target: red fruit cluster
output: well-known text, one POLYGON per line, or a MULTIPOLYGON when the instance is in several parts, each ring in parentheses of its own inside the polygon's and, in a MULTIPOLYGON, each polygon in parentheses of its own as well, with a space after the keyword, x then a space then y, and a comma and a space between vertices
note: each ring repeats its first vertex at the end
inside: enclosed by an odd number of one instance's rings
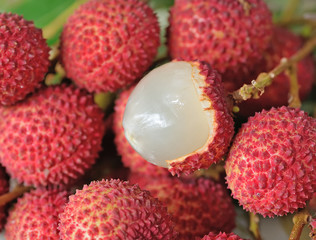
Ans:
POLYGON ((34 26, 33 22, 25 20, 22 16, 10 13, 0 13, 0 94, 0 104, 5 105, 11 105, 24 98, 30 93, 40 86, 39 82, 43 81, 45 75, 48 70, 49 62, 49 48, 45 40, 42 36, 42 31, 34 26))

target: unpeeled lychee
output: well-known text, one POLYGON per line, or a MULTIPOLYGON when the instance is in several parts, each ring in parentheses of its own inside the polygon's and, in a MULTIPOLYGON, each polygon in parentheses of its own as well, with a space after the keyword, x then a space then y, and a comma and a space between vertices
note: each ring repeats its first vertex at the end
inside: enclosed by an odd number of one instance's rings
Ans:
POLYGON ((41 239, 59 240, 59 233, 58 229, 59 215, 63 210, 63 208, 67 201, 67 192, 54 189, 48 190, 39 188, 23 195, 13 207, 10 211, 5 228, 5 234, 6 240, 43 240, 41 239))
MULTIPOLYGON (((255 76, 262 72, 269 72, 279 64, 282 58, 288 58, 295 54, 303 45, 303 41, 300 37, 285 29, 278 27, 274 27, 273 36, 270 46, 264 54, 261 62, 256 69, 256 73, 255 76)), ((239 104, 240 111, 239 114, 243 116, 249 116, 264 109, 268 110, 272 107, 279 107, 283 105, 287 105, 290 98, 290 78, 286 73, 282 73, 274 78, 272 84, 264 89, 264 92, 259 99, 250 99, 239 104)), ((297 70, 297 77, 299 88, 299 95, 301 100, 303 100, 307 97, 311 90, 313 82, 315 79, 315 69, 312 56, 308 56, 296 64, 297 70)))
POLYGON ((126 138, 134 149, 146 160, 156 165, 168 168, 171 174, 190 173, 201 168, 207 168, 213 163, 220 162, 227 150, 234 132, 233 127, 234 123, 229 111, 220 77, 217 72, 205 64, 197 61, 188 62, 184 61, 173 61, 156 68, 147 74, 136 86, 128 99, 123 118, 123 126, 126 138))
POLYGON ((169 175, 169 171, 165 168, 155 165, 147 161, 142 157, 135 151, 127 140, 125 136, 124 131, 122 124, 123 117, 126 105, 129 97, 134 87, 128 89, 121 92, 115 103, 113 119, 113 130, 115 134, 115 139, 114 139, 117 150, 119 154, 124 165, 129 168, 133 172, 154 176, 163 175, 169 175))
MULTIPOLYGON (((1 165, 0 170, 0 195, 7 193, 9 190, 9 179, 6 173, 4 168, 1 165)), ((6 211, 6 207, 2 206, 1 208, 0 206, 0 232, 4 227, 4 226, 7 216, 6 211)))
MULTIPOLYGON (((224 232, 222 232, 218 234, 216 234, 212 232, 209 233, 209 234, 205 236, 201 239, 199 240, 244 240, 237 235, 233 233, 228 233, 228 234, 224 232)), ((198 240, 200 239, 195 239, 198 240)))
POLYGON ((235 218, 236 214, 232 200, 227 191, 225 186, 211 179, 203 178, 196 178, 192 176, 183 178, 167 177, 165 176, 155 177, 142 174, 138 174, 132 173, 129 179, 131 183, 137 183, 141 188, 149 191, 153 196, 157 198, 166 205, 169 213, 172 214, 175 224, 175 229, 179 234, 178 240, 190 240, 195 238, 193 237, 202 237, 211 231, 216 232, 224 231, 228 232, 232 231, 235 226, 235 218))
POLYGON ((168 47, 170 55, 174 59, 178 58, 190 61, 196 59, 207 62, 222 75, 225 88, 230 91, 240 87, 261 58, 262 53, 267 49, 272 33, 272 21, 271 14, 266 4, 263 0, 249 0, 245 1, 233 0, 176 0, 170 12, 170 26, 168 32, 168 47))
POLYGON ((91 0, 81 6, 75 12, 68 20, 64 27, 61 37, 61 59, 66 71, 67 77, 71 78, 78 86, 86 88, 89 92, 115 91, 130 84, 142 75, 152 63, 160 43, 159 36, 159 25, 156 17, 153 11, 144 1, 134 0, 91 0))
POLYGON ((312 240, 316 240, 316 218, 312 218, 314 219, 311 219, 309 226, 311 230, 310 235, 310 236, 312 240))
POLYGON ((24 101, 9 107, 0 107, 0 158, 1 162, 12 177, 27 185, 43 186, 52 185, 65 185, 69 184, 74 180, 83 175, 86 169, 90 168, 95 161, 101 148, 101 144, 104 133, 103 113, 93 101, 93 97, 84 90, 77 89, 73 86, 60 85, 55 87, 42 88, 24 101))
POLYGON ((24 98, 30 93, 40 86, 40 82, 43 81, 45 75, 48 70, 49 64, 49 48, 45 40, 42 35, 42 31, 34 26, 33 22, 25 20, 23 17, 16 14, 8 13, 0 13, 0 96, 0 104, 5 105, 11 105, 24 98))
POLYGON ((70 196, 69 201, 60 217, 60 224, 59 226, 61 239, 66 240, 89 239, 119 239, 132 240, 137 239, 141 240, 162 239, 175 239, 176 235, 173 229, 173 224, 166 208, 156 199, 150 195, 148 191, 141 190, 137 185, 131 185, 127 182, 112 179, 93 182, 84 186, 82 190, 77 190, 75 194, 70 196))
POLYGON ((305 206, 307 201, 311 199, 316 188, 316 175, 314 174, 316 165, 316 119, 309 117, 304 111, 287 107, 273 108, 269 111, 264 110, 253 117, 249 118, 248 122, 243 125, 235 138, 226 162, 227 183, 232 192, 232 196, 238 200, 245 210, 263 215, 265 217, 281 216, 295 211, 305 206))

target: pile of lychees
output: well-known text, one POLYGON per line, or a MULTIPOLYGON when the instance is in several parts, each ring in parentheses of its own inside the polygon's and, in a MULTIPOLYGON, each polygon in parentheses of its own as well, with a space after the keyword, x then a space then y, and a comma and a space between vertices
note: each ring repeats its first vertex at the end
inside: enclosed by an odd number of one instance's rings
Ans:
POLYGON ((89 0, 72 14, 64 25, 60 38, 58 59, 52 59, 41 29, 35 27, 33 23, 14 13, 0 13, 0 164, 0 207, 1 226, 7 240, 45 239, 82 240, 124 239, 237 240, 242 238, 233 233, 235 226, 235 203, 241 205, 245 211, 265 217, 275 217, 297 212, 310 204, 306 222, 311 228, 310 238, 315 238, 315 216, 313 216, 316 185, 316 119, 290 103, 295 87, 300 100, 308 98, 315 80, 315 65, 309 50, 294 59, 290 58, 304 47, 305 40, 286 29, 272 23, 272 14, 263 0, 175 0, 170 12, 167 34, 168 57, 162 60, 155 58, 160 44, 160 28, 156 13, 144 0, 89 0), (253 100, 237 101, 233 94, 246 84, 254 85, 258 76, 263 73, 271 80, 253 100), (93 95, 109 92, 116 93, 115 102, 104 112, 96 102, 93 95), (47 86, 44 81, 47 74, 55 74, 55 64, 60 64, 65 74, 62 84, 47 86), (26 186, 29 191, 4 206, 3 202, 11 201, 14 189, 9 192, 9 181, 26 186), (278 65, 287 66, 277 74, 271 71, 278 65), (284 65, 291 60, 291 66, 284 65))

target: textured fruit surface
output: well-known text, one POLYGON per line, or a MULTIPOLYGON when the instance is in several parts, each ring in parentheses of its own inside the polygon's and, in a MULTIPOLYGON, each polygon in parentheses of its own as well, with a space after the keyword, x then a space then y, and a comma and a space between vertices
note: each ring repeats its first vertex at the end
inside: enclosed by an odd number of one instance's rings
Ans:
POLYGON ((49 48, 45 40, 42 36, 42 31, 34 26, 33 22, 25 20, 22 16, 10 13, 0 13, 0 77, 0 104, 5 105, 11 105, 25 98, 27 94, 33 92, 40 84, 48 70, 49 62, 49 48))
MULTIPOLYGON (((0 167, 0 195, 7 193, 9 190, 9 179, 6 173, 4 168, 2 167, 0 167)), ((4 227, 4 226, 6 219, 7 215, 6 212, 6 208, 4 207, 0 207, 0 232, 4 227)))
POLYGON ((220 76, 217 72, 204 63, 197 61, 188 62, 184 61, 173 61, 158 67, 151 71, 138 83, 129 97, 123 116, 123 126, 126 138, 134 149, 146 160, 156 165, 166 167, 173 175, 182 173, 188 174, 201 168, 207 168, 213 163, 220 162, 227 150, 234 132, 233 126, 234 122, 229 112, 220 76))
POLYGON ((5 234, 6 240, 41 240, 46 239, 55 240, 59 240, 59 233, 58 229, 59 215, 63 210, 63 208, 67 201, 67 192, 63 191, 41 189, 32 190, 30 193, 25 193, 18 201, 10 211, 5 228, 5 234))
POLYGON ((75 83, 91 92, 111 91, 115 91, 131 83, 142 75, 151 64, 155 56, 160 43, 159 36, 159 27, 157 19, 151 8, 142 1, 136 0, 91 0, 81 6, 68 20, 63 30, 61 37, 61 59, 68 77, 72 79, 75 83))
POLYGON ((119 96, 115 102, 115 109, 114 107, 115 112, 113 118, 113 130, 115 134, 115 139, 114 139, 116 146, 118 152, 124 165, 130 169, 133 172, 150 175, 170 175, 169 171, 165 168, 155 165, 147 161, 135 151, 127 140, 124 134, 124 130, 122 124, 124 112, 128 98, 134 88, 132 87, 128 89, 121 92, 119 96))
POLYGON ((139 239, 175 239, 176 235, 173 229, 173 225, 165 207, 156 199, 151 196, 148 191, 143 191, 136 185, 131 185, 127 182, 112 179, 93 182, 84 186, 82 190, 77 190, 75 194, 70 196, 69 201, 60 217, 60 224, 59 226, 61 239, 65 240, 92 239, 124 239, 128 240, 139 239))
POLYGON ((101 148, 101 144, 104 132, 103 112, 93 103, 93 97, 89 95, 86 91, 78 89, 73 86, 60 85, 55 87, 43 88, 24 101, 13 106, 0 108, 0 160, 12 177, 27 185, 43 186, 50 185, 66 185, 83 174, 95 161, 101 148))
POLYGON ((271 38, 272 26, 271 14, 263 0, 249 0, 245 1, 231 0, 176 0, 174 5, 171 9, 170 16, 170 25, 168 33, 168 42, 169 52, 172 58, 178 58, 186 60, 197 60, 206 61, 221 73, 227 90, 234 90, 242 85, 245 76, 249 76, 249 73, 261 57, 261 55, 267 47, 271 38))
POLYGON ((235 218, 236 214, 232 200, 227 191, 226 187, 216 182, 211 179, 190 177, 181 178, 161 176, 161 177, 144 176, 143 174, 131 174, 129 179, 131 183, 137 183, 141 188, 149 191, 153 196, 157 198, 167 206, 168 211, 173 217, 175 224, 175 229, 179 234, 178 240, 191 240, 195 237, 202 237, 211 231, 215 232, 224 231, 231 232, 235 226, 235 218))
POLYGON ((316 119, 310 117, 302 110, 285 107, 273 108, 269 111, 264 110, 252 117, 242 126, 233 143, 226 162, 226 169, 228 186, 232 191, 232 196, 238 200, 245 210, 260 214, 264 216, 272 217, 276 215, 285 215, 305 206, 307 200, 311 199, 315 190, 316 179, 314 174, 316 165, 316 119))
MULTIPOLYGON (((261 63, 257 65, 255 77, 257 76, 262 72, 268 72, 270 71, 279 64, 282 58, 288 58, 295 54, 303 45, 303 41, 300 37, 285 29, 277 27, 274 27, 273 36, 270 46, 267 51, 263 54, 263 58, 261 63)), ((264 109, 268 110, 272 107, 278 107, 283 105, 287 105, 290 97, 290 78, 286 73, 282 73, 275 77, 271 85, 265 88, 263 93, 259 99, 250 99, 241 103, 239 106, 241 115, 245 116, 249 116, 264 109)), ((313 82, 315 78, 315 69, 312 56, 308 56, 297 63, 297 76, 299 87, 300 100, 304 100, 308 95, 311 90, 313 82)))
POLYGON ((314 240, 316 239, 316 218, 312 218, 314 219, 311 219, 311 221, 309 225, 311 230, 310 235, 311 239, 314 240))
MULTIPOLYGON (((243 240, 243 239, 233 233, 228 233, 228 234, 224 232, 222 232, 218 234, 216 234, 211 232, 207 235, 205 236, 200 240, 243 240)), ((198 240, 197 238, 196 240, 198 240)))

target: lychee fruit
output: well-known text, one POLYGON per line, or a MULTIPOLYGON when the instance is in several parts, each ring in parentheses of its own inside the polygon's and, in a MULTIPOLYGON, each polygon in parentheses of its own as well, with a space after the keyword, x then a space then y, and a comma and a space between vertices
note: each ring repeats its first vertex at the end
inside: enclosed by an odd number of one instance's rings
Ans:
MULTIPOLYGON (((209 233, 209 234, 205 236, 201 239, 200 240, 244 240, 237 235, 233 233, 229 233, 221 232, 218 234, 216 234, 212 232, 209 233)), ((195 240, 199 240, 200 239, 198 238, 195 240)))
POLYGON ((115 134, 114 141, 118 152, 125 167, 127 167, 133 172, 154 176, 163 175, 170 175, 169 171, 165 168, 155 165, 147 161, 136 152, 132 147, 125 137, 124 130, 122 125, 123 117, 128 98, 134 88, 134 86, 130 88, 121 92, 119 96, 116 100, 115 103, 113 119, 113 130, 115 134))
POLYGON ((70 78, 79 86, 85 88, 90 92, 98 92, 115 91, 130 84, 142 75, 152 63, 160 44, 159 25, 156 16, 153 11, 144 1, 134 0, 91 0, 80 6, 68 20, 64 27, 61 37, 61 60, 66 71, 66 75, 70 78))
POLYGON ((93 97, 84 90, 77 89, 73 86, 60 85, 54 87, 42 88, 24 101, 9 107, 0 107, 0 160, 10 175, 26 185, 44 186, 51 185, 66 185, 84 174, 85 170, 89 168, 95 161, 101 148, 101 144, 104 133, 103 113, 93 101, 93 97))
POLYGON ((69 201, 60 217, 60 223, 59 227, 61 240, 90 239, 119 239, 132 240, 137 239, 141 240, 162 239, 175 239, 176 236, 171 218, 167 212, 167 210, 156 198, 152 197, 148 191, 141 190, 137 185, 131 185, 127 182, 118 180, 108 180, 96 181, 84 186, 82 190, 77 190, 75 194, 69 197, 69 201))
POLYGON ((172 214, 175 224, 175 229, 179 234, 178 240, 191 240, 195 237, 202 237, 212 231, 216 232, 223 231, 231 232, 235 226, 235 218, 236 214, 232 200, 227 191, 226 186, 216 182, 214 180, 205 178, 185 177, 178 178, 172 177, 158 177, 154 178, 143 174, 133 174, 132 172, 129 179, 131 183, 137 183, 143 189, 150 191, 151 194, 165 204, 170 214, 172 214))
MULTIPOLYGON (((2 167, 0 167, 0 195, 7 193, 9 190, 9 179, 6 173, 4 168, 2 167)), ((4 226, 7 216, 6 211, 6 207, 2 206, 1 208, 0 206, 0 232, 4 227, 4 226)))
POLYGON ((43 81, 44 77, 48 70, 49 64, 49 48, 44 38, 43 38, 41 29, 35 27, 32 21, 27 21, 21 16, 11 13, 0 13, 0 96, 0 104, 5 105, 11 105, 24 98, 30 93, 40 86, 40 82, 43 81))
POLYGON ((168 47, 170 55, 173 59, 194 60, 206 61, 222 75, 225 88, 229 91, 239 88, 259 61, 262 54, 267 48, 271 39, 272 31, 272 22, 271 13, 266 4, 263 0, 249 0, 245 1, 233 0, 175 0, 175 3, 170 12, 170 26, 168 30, 168 47))
POLYGON ((67 191, 60 191, 56 189, 52 189, 48 190, 39 188, 23 195, 23 197, 19 198, 17 202, 9 212, 9 214, 5 228, 5 234, 6 240, 39 240, 44 239, 59 240, 59 233, 58 229, 59 215, 63 210, 63 208, 67 201, 67 191))
POLYGON ((136 86, 128 99, 123 118, 123 126, 126 138, 134 149, 145 159, 153 164, 167 168, 173 175, 183 173, 188 174, 201 168, 206 168, 222 159, 227 150, 234 132, 233 127, 234 123, 229 111, 220 77, 217 72, 201 62, 173 61, 156 68, 147 74, 136 86))
MULTIPOLYGON (((282 58, 288 58, 295 54, 303 45, 303 41, 300 37, 285 29, 278 27, 274 27, 273 36, 270 46, 263 56, 261 64, 258 64, 256 76, 263 72, 268 72, 270 71, 279 64, 282 58)), ((259 99, 250 99, 241 103, 239 106, 240 110, 239 114, 243 116, 249 116, 264 109, 268 110, 272 107, 279 107, 284 105, 288 105, 288 101, 290 97, 290 77, 284 73, 282 73, 274 78, 272 84, 264 89, 264 92, 259 99)), ((311 90, 313 82, 315 78, 315 69, 312 56, 308 56, 297 63, 297 78, 299 86, 299 95, 301 100, 303 100, 307 97, 311 90)))
POLYGON ((311 229, 310 236, 312 240, 316 240, 316 218, 312 218, 309 225, 310 229, 311 229))
POLYGON ((316 120, 300 109, 295 109, 284 106, 280 108, 273 108, 268 111, 263 110, 261 113, 256 113, 254 117, 250 117, 247 122, 240 129, 234 140, 226 161, 227 183, 232 192, 232 196, 239 201, 245 210, 255 213, 270 217, 285 215, 305 206, 307 201, 311 199, 315 190, 316 178, 315 172, 316 164, 316 120))

